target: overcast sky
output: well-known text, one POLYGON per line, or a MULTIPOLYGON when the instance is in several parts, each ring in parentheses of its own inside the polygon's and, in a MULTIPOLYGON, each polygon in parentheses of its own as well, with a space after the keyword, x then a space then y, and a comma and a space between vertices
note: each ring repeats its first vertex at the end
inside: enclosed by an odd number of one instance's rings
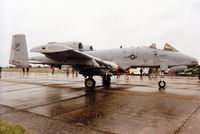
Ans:
POLYGON ((101 49, 106 49, 119 48, 120 44, 125 47, 140 46, 148 46, 152 43, 156 43, 167 42, 177 49, 181 52, 196 58, 200 61, 200 0, 0 0, 0 65, 4 66, 8 65, 8 61, 10 52, 10 47, 13 34, 25 34, 27 43, 29 49, 35 46, 54 41, 58 42, 73 41, 81 41, 92 45, 96 50, 101 49))

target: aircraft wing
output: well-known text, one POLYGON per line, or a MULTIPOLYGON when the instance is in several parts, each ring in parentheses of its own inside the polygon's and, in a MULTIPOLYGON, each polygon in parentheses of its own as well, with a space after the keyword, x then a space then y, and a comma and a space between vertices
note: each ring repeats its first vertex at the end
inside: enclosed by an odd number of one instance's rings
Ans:
MULTIPOLYGON (((111 67, 117 67, 117 65, 113 62, 103 60, 85 53, 81 51, 76 50, 70 47, 62 45, 52 44, 51 45, 47 44, 49 45, 44 45, 31 49, 31 52, 38 52, 43 54, 48 58, 52 59, 56 61, 65 62, 69 62, 70 60, 73 64, 73 61, 78 61, 79 64, 80 62, 80 65, 88 65, 96 67, 102 67, 100 66, 111 67)), ((77 62, 75 63, 77 66, 77 62)))

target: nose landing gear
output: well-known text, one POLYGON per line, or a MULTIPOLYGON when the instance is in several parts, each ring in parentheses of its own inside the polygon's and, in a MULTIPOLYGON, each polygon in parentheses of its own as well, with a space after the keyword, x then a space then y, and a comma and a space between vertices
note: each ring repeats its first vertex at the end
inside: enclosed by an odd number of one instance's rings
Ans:
POLYGON ((159 89, 164 88, 165 88, 166 84, 167 83, 163 80, 160 80, 158 83, 159 89))
POLYGON ((164 79, 164 71, 161 71, 161 78, 159 82, 158 83, 159 89, 165 89, 166 83, 163 79, 164 79))

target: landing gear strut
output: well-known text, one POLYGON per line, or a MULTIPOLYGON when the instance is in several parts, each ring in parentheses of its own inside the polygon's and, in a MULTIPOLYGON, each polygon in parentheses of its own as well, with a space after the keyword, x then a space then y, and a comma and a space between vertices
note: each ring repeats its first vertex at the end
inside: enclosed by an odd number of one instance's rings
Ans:
POLYGON ((91 77, 90 77, 86 79, 85 80, 85 86, 86 88, 90 88, 90 89, 94 88, 96 84, 95 80, 91 77))
POLYGON ((109 87, 111 83, 110 84, 111 79, 110 76, 106 75, 107 76, 103 76, 103 84, 105 87, 109 87))

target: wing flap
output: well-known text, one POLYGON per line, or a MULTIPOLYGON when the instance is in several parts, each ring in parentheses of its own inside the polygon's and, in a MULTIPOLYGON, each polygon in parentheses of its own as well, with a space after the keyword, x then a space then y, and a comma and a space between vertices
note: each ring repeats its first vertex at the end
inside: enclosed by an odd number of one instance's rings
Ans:
POLYGON ((67 50, 65 51, 56 52, 52 53, 54 52, 48 53, 44 53, 46 57, 47 57, 54 60, 58 61, 62 61, 77 60, 91 60, 91 58, 86 55, 83 55, 85 54, 79 52, 75 50, 67 50))
POLYGON ((83 60, 86 65, 91 65, 96 67, 101 66, 107 66, 111 67, 111 66, 115 65, 114 67, 118 66, 114 63, 106 61, 103 60, 87 54, 77 50, 71 49, 73 50, 69 50, 58 52, 52 53, 54 52, 49 53, 45 53, 45 56, 51 59, 58 61, 67 62, 71 60, 73 60, 80 61, 81 63, 83 60))

